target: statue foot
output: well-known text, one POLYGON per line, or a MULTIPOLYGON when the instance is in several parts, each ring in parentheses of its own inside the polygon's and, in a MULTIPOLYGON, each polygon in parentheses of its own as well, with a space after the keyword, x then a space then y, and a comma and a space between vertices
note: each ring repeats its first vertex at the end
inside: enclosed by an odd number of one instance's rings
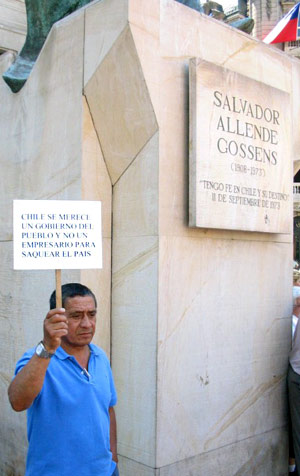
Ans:
POLYGON ((15 93, 19 92, 24 85, 29 76, 32 69, 34 65, 35 61, 31 61, 26 59, 19 55, 16 60, 10 67, 3 75, 3 78, 13 92, 15 93))

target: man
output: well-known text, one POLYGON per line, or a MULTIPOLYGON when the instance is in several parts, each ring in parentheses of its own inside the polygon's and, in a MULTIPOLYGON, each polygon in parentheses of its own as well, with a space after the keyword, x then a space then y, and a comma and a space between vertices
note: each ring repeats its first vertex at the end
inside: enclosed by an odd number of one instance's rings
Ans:
POLYGON ((300 298, 295 296, 293 311, 293 330, 292 349, 289 356, 288 385, 290 415, 292 430, 292 441, 290 444, 290 452, 294 448, 296 469, 295 471, 294 465, 289 464, 290 473, 298 474, 297 470, 300 468, 300 327, 299 322, 297 322, 295 327, 295 321, 298 321, 300 316, 300 298), (293 443, 293 448, 291 447, 291 443, 293 443))
POLYGON ((116 420, 113 407, 116 403, 117 398, 109 362, 103 351, 91 343, 95 331, 97 306, 96 299, 91 290, 81 284, 71 283, 62 286, 62 308, 55 308, 55 291, 50 298, 50 309, 44 321, 44 338, 37 347, 25 353, 16 366, 15 376, 8 389, 9 400, 15 412, 27 409, 27 425, 29 446, 26 467, 26 476, 117 476, 116 420))

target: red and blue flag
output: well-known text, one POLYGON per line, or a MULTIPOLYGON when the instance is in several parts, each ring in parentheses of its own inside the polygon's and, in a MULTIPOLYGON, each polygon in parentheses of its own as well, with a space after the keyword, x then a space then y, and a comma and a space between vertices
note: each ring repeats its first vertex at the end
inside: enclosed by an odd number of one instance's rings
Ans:
POLYGON ((263 42, 267 43, 267 44, 288 42, 289 41, 295 41, 300 39, 300 25, 299 21, 300 1, 284 16, 264 39, 263 42))

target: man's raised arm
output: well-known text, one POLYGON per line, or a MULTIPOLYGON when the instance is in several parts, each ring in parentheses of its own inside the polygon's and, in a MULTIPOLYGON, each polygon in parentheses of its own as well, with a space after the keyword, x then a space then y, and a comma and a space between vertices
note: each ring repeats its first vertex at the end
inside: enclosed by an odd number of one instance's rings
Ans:
MULTIPOLYGON (((16 411, 22 411, 28 409, 41 390, 44 382, 45 375, 51 359, 50 357, 39 357, 36 352, 25 366, 19 371, 12 381, 8 389, 8 395, 12 408, 16 411)), ((64 308, 54 309, 49 311, 44 321, 44 333, 43 344, 45 351, 53 355, 61 343, 61 337, 68 333, 68 326, 64 308)))

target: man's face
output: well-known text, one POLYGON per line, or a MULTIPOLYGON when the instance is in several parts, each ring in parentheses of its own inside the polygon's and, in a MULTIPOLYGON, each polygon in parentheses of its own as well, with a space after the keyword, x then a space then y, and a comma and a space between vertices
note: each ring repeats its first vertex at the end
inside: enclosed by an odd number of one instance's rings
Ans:
POLYGON ((66 344, 77 347, 84 346, 90 343, 95 333, 96 321, 96 309, 94 300, 92 296, 74 296, 76 297, 66 299, 64 305, 68 322, 68 334, 61 338, 66 344))

